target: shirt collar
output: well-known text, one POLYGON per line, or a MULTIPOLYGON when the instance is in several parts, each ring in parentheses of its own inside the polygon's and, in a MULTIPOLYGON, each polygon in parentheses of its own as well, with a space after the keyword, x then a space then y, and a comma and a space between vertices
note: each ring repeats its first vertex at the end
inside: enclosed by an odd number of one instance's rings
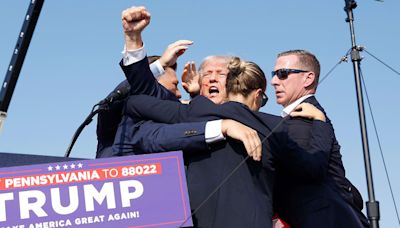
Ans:
POLYGON ((308 94, 310 95, 306 95, 298 99, 294 102, 289 105, 282 110, 281 115, 283 117, 285 117, 289 115, 290 113, 291 112, 301 103, 308 98, 312 96, 314 96, 314 94, 308 94))

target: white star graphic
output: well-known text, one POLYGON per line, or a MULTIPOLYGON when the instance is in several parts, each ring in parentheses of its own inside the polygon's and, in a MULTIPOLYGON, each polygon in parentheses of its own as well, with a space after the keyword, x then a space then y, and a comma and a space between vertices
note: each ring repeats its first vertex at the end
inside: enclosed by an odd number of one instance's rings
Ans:
POLYGON ((78 168, 82 168, 83 166, 83 164, 82 163, 78 163, 78 168))
POLYGON ((67 170, 68 169, 68 165, 64 164, 63 166, 64 170, 67 170))
POLYGON ((49 167, 48 165, 48 171, 52 171, 53 169, 54 168, 50 165, 49 167))
POLYGON ((55 170, 60 170, 61 167, 58 165, 54 167, 57 169, 55 170))
POLYGON ((71 164, 70 167, 71 169, 75 169, 75 164, 71 164))

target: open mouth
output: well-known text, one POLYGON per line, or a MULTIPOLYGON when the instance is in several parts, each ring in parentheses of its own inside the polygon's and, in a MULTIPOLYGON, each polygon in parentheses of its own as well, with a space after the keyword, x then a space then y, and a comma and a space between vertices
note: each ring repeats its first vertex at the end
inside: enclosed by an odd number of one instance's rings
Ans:
POLYGON ((213 86, 212 85, 209 89, 209 94, 211 95, 215 95, 219 94, 219 89, 217 87, 213 86))

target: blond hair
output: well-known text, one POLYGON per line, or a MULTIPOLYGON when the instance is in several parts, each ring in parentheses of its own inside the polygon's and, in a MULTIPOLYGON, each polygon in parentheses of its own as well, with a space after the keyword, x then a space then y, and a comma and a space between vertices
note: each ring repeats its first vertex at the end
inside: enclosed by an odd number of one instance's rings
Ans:
POLYGON ((229 73, 228 74, 226 86, 228 94, 241 94, 246 97, 255 89, 261 89, 264 93, 266 89, 266 83, 267 83, 265 75, 261 68, 256 64, 254 62, 246 61, 241 60, 239 57, 233 57, 229 63, 228 66, 229 73))

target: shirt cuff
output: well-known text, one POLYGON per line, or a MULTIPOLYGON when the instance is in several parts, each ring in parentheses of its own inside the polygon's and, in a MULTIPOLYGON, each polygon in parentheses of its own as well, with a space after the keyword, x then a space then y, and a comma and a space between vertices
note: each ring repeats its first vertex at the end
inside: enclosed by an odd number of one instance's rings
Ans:
POLYGON ((126 46, 124 46, 124 50, 122 51, 123 57, 123 65, 126 66, 130 65, 134 63, 138 62, 142 60, 146 57, 146 51, 143 43, 143 45, 141 48, 133 50, 126 50, 126 46))
POLYGON ((215 120, 213 121, 209 121, 206 123, 205 132, 205 139, 207 144, 209 144, 221 141, 226 139, 222 133, 222 120, 215 120))
POLYGON ((150 69, 153 74, 154 77, 158 80, 160 76, 164 74, 165 73, 164 69, 161 64, 159 60, 157 60, 151 64, 150 65, 150 69))

